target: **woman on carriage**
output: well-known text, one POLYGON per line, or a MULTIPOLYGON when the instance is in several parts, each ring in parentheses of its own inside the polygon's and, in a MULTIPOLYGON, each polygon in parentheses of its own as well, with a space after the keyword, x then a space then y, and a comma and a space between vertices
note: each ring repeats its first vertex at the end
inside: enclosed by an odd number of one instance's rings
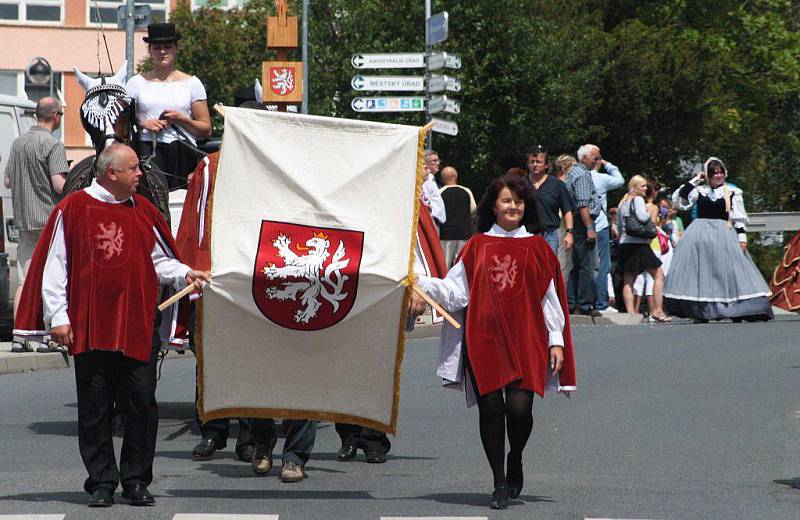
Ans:
POLYGON ((534 393, 543 396, 545 389, 569 392, 576 390, 574 360, 564 284, 558 259, 544 240, 530 232, 539 227, 534 195, 519 176, 506 176, 492 181, 478 207, 478 227, 481 233, 473 236, 465 246, 458 261, 444 279, 421 277, 417 284, 446 309, 453 312, 466 308, 465 333, 452 342, 447 330, 443 334, 439 374, 446 382, 466 382, 468 405, 478 403, 481 441, 494 476, 494 491, 490 504, 493 509, 506 509, 509 498, 518 498, 523 486, 522 454, 533 427, 532 405, 534 393), (511 448, 506 457, 504 440, 507 432, 511 448))
POLYGON ((154 70, 132 77, 125 86, 129 96, 136 100, 140 138, 139 153, 141 158, 156 153, 152 162, 167 174, 170 190, 185 187, 188 174, 194 170, 198 161, 197 151, 187 145, 195 146, 198 138, 209 138, 212 129, 205 88, 198 78, 176 69, 179 34, 172 23, 153 23, 148 26, 148 36, 143 39, 147 42, 154 70))

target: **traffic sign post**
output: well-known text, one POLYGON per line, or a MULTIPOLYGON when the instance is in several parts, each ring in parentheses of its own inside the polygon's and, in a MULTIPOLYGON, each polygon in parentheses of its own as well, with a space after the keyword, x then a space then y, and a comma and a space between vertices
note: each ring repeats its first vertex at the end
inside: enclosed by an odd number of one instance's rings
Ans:
POLYGON ((400 53, 378 54, 364 54, 354 54, 350 60, 354 68, 359 69, 405 68, 425 68, 425 53, 400 53))
POLYGON ((431 117, 431 123, 433 123, 432 130, 436 132, 441 133, 446 135, 455 136, 458 134, 458 125, 454 122, 448 120, 435 117, 431 117))
POLYGON ((425 110, 425 98, 421 96, 407 96, 405 97, 357 97, 352 100, 351 107, 355 112, 417 112, 425 110))
MULTIPOLYGON (((425 76, 374 76, 358 74, 351 79, 352 89, 359 92, 368 91, 409 92, 424 91, 424 96, 355 97, 351 102, 351 108, 356 112, 413 112, 424 111, 426 115, 426 123, 433 122, 432 131, 455 137, 459 132, 457 123, 444 119, 432 117, 432 114, 443 112, 454 114, 460 114, 460 102, 439 94, 447 92, 461 92, 461 80, 456 76, 433 72, 445 69, 460 70, 462 63, 458 54, 432 50, 432 46, 447 41, 449 34, 449 14, 445 11, 431 15, 431 0, 425 0, 425 53, 357 53, 352 55, 351 62, 354 69, 360 70, 383 69, 425 69, 425 76)), ((429 149, 432 145, 432 133, 428 133, 426 145, 429 149)))
POLYGON ((365 91, 421 91, 425 90, 425 86, 424 77, 410 76, 354 76, 351 81, 351 85, 354 90, 365 91))

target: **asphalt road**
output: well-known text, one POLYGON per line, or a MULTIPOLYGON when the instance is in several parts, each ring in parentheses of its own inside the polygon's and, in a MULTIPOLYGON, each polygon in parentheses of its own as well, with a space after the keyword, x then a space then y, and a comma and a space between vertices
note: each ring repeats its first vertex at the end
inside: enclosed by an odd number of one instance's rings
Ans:
POLYGON ((189 451, 199 438, 192 422, 194 358, 166 360, 159 388, 161 415, 153 491, 157 506, 137 509, 121 503, 108 510, 88 510, 82 488, 85 473, 78 453, 73 371, 68 369, 0 375, 3 412, 0 421, 0 515, 62 514, 69 520, 100 518, 172 519, 176 514, 278 515, 281 520, 330 519, 377 520, 392 517, 455 517, 505 519, 569 519, 600 518, 651 519, 800 519, 800 321, 766 323, 575 328, 579 391, 570 401, 555 395, 534 404, 535 430, 525 456, 526 485, 521 497, 502 513, 487 509, 492 478, 478 439, 477 410, 465 408, 462 394, 441 388, 432 371, 437 358, 434 339, 410 342, 404 366, 399 432, 386 465, 369 465, 364 462, 336 463, 338 439, 331 424, 321 424, 313 457, 307 467, 309 478, 298 484, 281 484, 275 470, 263 479, 252 475, 249 466, 235 459, 232 443, 209 462, 192 462, 189 451))

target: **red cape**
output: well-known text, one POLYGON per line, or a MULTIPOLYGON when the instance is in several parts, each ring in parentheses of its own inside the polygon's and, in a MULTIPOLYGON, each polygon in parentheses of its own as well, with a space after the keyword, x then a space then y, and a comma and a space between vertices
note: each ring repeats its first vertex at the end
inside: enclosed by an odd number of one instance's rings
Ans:
POLYGON ((448 270, 437 229, 428 206, 421 202, 420 206, 417 235, 423 257, 423 262, 430 277, 443 278, 447 275, 448 270))
POLYGON ((521 238, 494 237, 481 234, 472 237, 460 254, 466 271, 470 290, 466 322, 466 351, 481 396, 511 384, 543 396, 549 367, 548 335, 541 303, 552 280, 556 289, 565 319, 563 334, 564 365, 559 375, 560 387, 575 387, 575 363, 565 288, 558 259, 544 240, 536 236, 521 238))
POLYGON ((54 208, 37 244, 22 292, 15 324, 15 335, 42 335, 46 333, 42 297, 43 273, 58 222, 62 222, 67 260, 67 311, 74 338, 68 353, 78 356, 90 349, 120 351, 126 356, 144 362, 149 360, 152 347, 152 336, 159 286, 151 256, 156 240, 176 259, 176 247, 166 222, 152 203, 138 194, 134 195, 134 204, 110 204, 95 199, 82 190, 68 196, 54 208))

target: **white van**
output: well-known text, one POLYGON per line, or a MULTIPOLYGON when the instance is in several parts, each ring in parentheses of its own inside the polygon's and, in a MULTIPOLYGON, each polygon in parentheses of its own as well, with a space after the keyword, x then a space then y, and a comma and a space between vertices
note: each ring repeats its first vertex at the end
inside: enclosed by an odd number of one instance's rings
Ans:
MULTIPOLYGON (((10 189, 5 188, 4 183, 0 180, 0 207, 2 215, 2 228, 0 228, 0 338, 4 339, 10 335, 13 325, 13 298, 17 283, 16 258, 16 247, 18 240, 18 232, 14 226, 13 219, 13 209, 10 189)), ((25 133, 36 124, 35 113, 35 102, 23 98, 4 95, 0 95, 0 178, 4 176, 5 169, 12 143, 16 138, 25 133)))

